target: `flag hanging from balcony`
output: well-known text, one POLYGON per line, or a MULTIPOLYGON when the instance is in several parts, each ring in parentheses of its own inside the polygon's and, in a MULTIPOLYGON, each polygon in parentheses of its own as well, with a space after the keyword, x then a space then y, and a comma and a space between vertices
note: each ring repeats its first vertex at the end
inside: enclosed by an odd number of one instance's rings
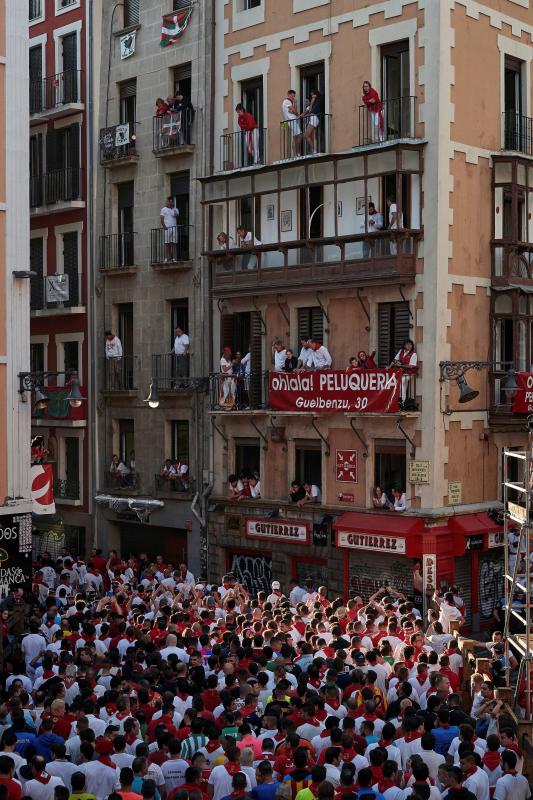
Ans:
POLYGON ((176 43, 177 39, 184 33, 189 23, 192 13, 192 6, 178 13, 167 15, 163 17, 162 33, 160 45, 163 47, 176 43))
POLYGON ((31 492, 33 503, 33 513, 39 515, 56 514, 53 486, 53 473, 51 464, 36 464, 31 467, 31 482, 32 480, 31 492))

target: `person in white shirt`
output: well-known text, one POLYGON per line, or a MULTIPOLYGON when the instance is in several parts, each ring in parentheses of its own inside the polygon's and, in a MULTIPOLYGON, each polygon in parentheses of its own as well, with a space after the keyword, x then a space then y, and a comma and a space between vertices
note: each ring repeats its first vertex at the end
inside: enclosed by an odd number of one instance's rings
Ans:
POLYGON ((298 359, 297 369, 301 369, 306 370, 313 369, 314 365, 314 352, 311 346, 311 341, 303 338, 301 340, 301 348, 300 353, 298 359))
POLYGON ((106 371, 110 389, 117 389, 121 388, 120 380, 123 354, 122 344, 119 338, 110 330, 105 330, 105 350, 107 370, 106 371))
POLYGON ((311 339, 311 348, 313 351, 313 365, 316 370, 330 369, 332 366, 332 358, 327 348, 322 344, 311 339))
POLYGON ((305 491, 305 497, 298 501, 296 505, 301 506, 308 504, 321 504, 321 493, 320 488, 316 485, 308 483, 304 483, 303 487, 305 491))
POLYGON ((25 660, 27 676, 31 679, 34 674, 34 662, 46 651, 47 643, 46 639, 39 632, 39 622, 36 620, 31 620, 29 624, 30 629, 30 633, 23 638, 21 645, 21 649, 25 660))
MULTIPOLYGON (((403 218, 402 214, 398 212, 398 208, 395 199, 389 197, 386 202, 389 209, 389 230, 398 230, 403 228, 403 218)), ((397 240, 391 238, 389 245, 391 255, 397 255, 397 240)))
POLYGON ((66 748, 64 744, 54 744, 51 749, 52 755, 52 760, 46 764, 46 771, 51 775, 60 778, 65 786, 72 791, 71 778, 73 773, 80 770, 77 765, 66 759, 66 748))
POLYGON ((442 626, 443 632, 447 633, 451 632, 450 627, 452 622, 462 622, 463 618, 460 612, 454 604, 453 595, 451 592, 446 593, 443 598, 438 596, 436 591, 433 598, 439 608, 439 621, 442 626))
POLYGON ((169 195, 165 206, 161 209, 160 216, 160 221, 164 231, 165 253, 165 262, 177 262, 178 249, 180 237, 180 229, 178 225, 179 210, 175 207, 173 198, 169 195))
POLYGON ((253 474, 249 481, 249 484, 252 498, 257 499, 261 498, 261 483, 258 474, 253 474))
POLYGON ((188 364, 190 341, 189 337, 180 326, 177 326, 175 330, 175 336, 174 345, 170 352, 170 353, 175 355, 176 363, 176 377, 188 377, 188 364))
MULTIPOLYGON (((245 225, 241 224, 237 229, 237 239, 238 247, 245 249, 249 249, 255 246, 260 246, 261 242, 249 231, 245 225)), ((245 256, 239 256, 239 262, 243 271, 257 269, 258 263, 257 256, 254 254, 250 254, 245 256)))
POLYGON ((528 781, 523 775, 515 773, 517 762, 517 755, 512 751, 508 750, 504 750, 501 757, 504 774, 497 780, 494 791, 493 800, 529 800, 531 797, 531 792, 528 781))
POLYGON ((279 340, 274 342, 272 349, 272 351, 274 362, 274 370, 278 372, 282 372, 285 363, 286 355, 286 349, 284 345, 279 340))
POLYGON ((476 766, 474 753, 465 753, 460 759, 459 765, 463 775, 463 786, 474 794, 478 800, 490 800, 489 780, 486 772, 482 769, 476 766))
POLYGON ((292 587, 289 594, 289 599, 293 607, 295 607, 301 602, 303 597, 306 593, 305 589, 299 585, 298 579, 292 579, 290 583, 292 587))
MULTIPOLYGON (((288 134, 288 141, 292 141, 292 151, 294 156, 301 155, 301 150, 302 134, 301 129, 300 116, 297 111, 296 92, 290 89, 282 102, 282 112, 283 118, 288 134)), ((290 152, 290 144, 287 148, 287 156, 290 152)))
POLYGON ((31 761, 32 779, 25 783, 24 791, 24 795, 29 797, 33 800, 54 800, 55 790, 56 786, 63 786, 65 785, 61 778, 51 775, 45 769, 46 766, 44 758, 40 756, 34 756, 31 761))
POLYGON ((402 512, 406 510, 406 494, 401 489, 397 488, 393 488, 392 492, 394 500, 392 504, 390 504, 392 509, 398 512, 402 512))
MULTIPOLYGON (((383 229, 383 215, 378 212, 373 202, 369 202, 365 229, 365 222, 361 222, 361 228, 364 232, 366 230, 370 233, 374 233, 383 229)), ((370 257, 371 249, 370 240, 366 239, 363 242, 363 256, 365 259, 370 257)), ((379 240, 377 245, 379 245, 379 240)))
POLYGON ((186 651, 181 648, 177 647, 177 637, 173 634, 168 634, 166 638, 166 647, 160 650, 160 654, 163 660, 167 659, 169 655, 174 654, 178 656, 179 660, 185 663, 189 663, 189 656, 186 651))

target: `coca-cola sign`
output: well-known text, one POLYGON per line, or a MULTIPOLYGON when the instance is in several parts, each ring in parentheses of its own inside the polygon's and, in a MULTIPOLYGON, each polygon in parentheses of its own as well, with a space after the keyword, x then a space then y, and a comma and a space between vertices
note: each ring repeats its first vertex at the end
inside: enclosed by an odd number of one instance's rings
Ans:
POLYGON ((269 406, 272 410, 291 411, 329 412, 334 411, 370 413, 398 413, 402 371, 397 369, 373 369, 350 372, 333 370, 293 373, 271 372, 269 378, 269 406))

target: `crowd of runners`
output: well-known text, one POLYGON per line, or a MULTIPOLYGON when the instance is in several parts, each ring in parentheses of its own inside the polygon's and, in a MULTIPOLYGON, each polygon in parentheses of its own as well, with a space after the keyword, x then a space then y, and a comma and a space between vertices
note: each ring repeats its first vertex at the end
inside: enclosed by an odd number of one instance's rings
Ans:
MULTIPOLYGON (((15 625, 22 592, 14 590, 3 603, 3 698, 0 707, 0 800, 295 800, 527 800, 530 796, 514 719, 495 698, 494 683, 476 675, 467 682, 455 632, 461 623, 461 599, 458 591, 439 597, 426 621, 410 600, 388 586, 369 598, 331 599, 323 586, 272 583, 270 589, 253 595, 232 575, 224 575, 219 586, 195 578, 185 564, 173 565, 139 554, 122 561, 114 551, 106 558, 98 551, 85 562, 63 550, 58 559, 45 552, 36 564, 30 607, 23 635, 15 625)), ((494 661, 505 659, 497 631, 488 644, 494 661)))

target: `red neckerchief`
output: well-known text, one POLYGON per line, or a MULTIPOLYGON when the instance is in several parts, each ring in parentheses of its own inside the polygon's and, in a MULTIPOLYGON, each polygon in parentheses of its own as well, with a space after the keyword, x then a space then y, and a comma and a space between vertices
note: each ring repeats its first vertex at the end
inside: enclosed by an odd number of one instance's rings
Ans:
POLYGON ((427 679, 428 681, 427 674, 423 674, 425 675, 417 675, 416 678, 420 685, 421 686, 422 686, 426 683, 427 679))
POLYGON ((411 742, 421 738, 421 733, 417 732, 415 732, 411 733, 405 734, 404 739, 407 742, 411 742))
POLYGON ((239 791, 235 791, 230 794, 230 798, 233 800, 239 800, 239 798, 243 798, 246 797, 246 793, 247 794, 245 790, 237 790, 239 791))
POLYGON ((208 741, 206 745, 205 744, 205 748, 208 753, 212 753, 213 752, 221 747, 219 739, 214 741, 208 741))
POLYGON ((326 708, 322 709, 317 709, 315 712, 315 718, 320 722, 322 722, 326 719, 328 715, 325 709, 326 708))
POLYGON ((505 749, 515 752, 518 758, 522 758, 523 753, 518 744, 514 743, 510 743, 505 746, 505 749))
POLYGON ((110 703, 106 704, 105 709, 109 716, 113 716, 113 715, 116 711, 116 704, 114 703, 110 703))
POLYGON ((474 766, 464 774, 464 778, 463 782, 464 784, 464 780, 473 775, 477 772, 478 769, 477 766, 474 766))
POLYGON ((483 765, 487 767, 491 771, 499 767, 501 763, 501 759, 499 751, 487 751, 483 756, 482 761, 483 765))
POLYGON ((50 774, 44 770, 38 774, 34 776, 34 779, 40 783, 44 785, 48 784, 51 778, 50 774))
POLYGON ((336 699, 328 699, 326 702, 327 705, 333 709, 336 710, 340 707, 340 702, 338 698, 336 699))
POLYGON ((408 669, 412 669, 415 665, 415 663, 414 659, 404 659, 404 664, 408 669))
POLYGON ((43 673, 43 678, 48 679, 54 676, 55 672, 54 674, 53 670, 44 670, 43 673))
POLYGON ((356 757, 357 753, 354 748, 347 749, 341 750, 340 758, 343 762, 347 763, 352 761, 356 757))
POLYGON ((515 776, 518 774, 516 770, 514 769, 512 770, 506 770, 504 773, 504 775, 510 775, 515 776))
POLYGON ((125 734, 125 739, 127 743, 127 744, 131 746, 137 739, 137 735, 135 733, 131 732, 127 734, 125 734))
POLYGON ((373 780, 374 782, 379 783, 382 779, 383 781, 383 770, 381 766, 379 766, 371 765, 370 768, 372 772, 373 780))
POLYGON ((383 748, 387 748, 387 747, 392 745, 392 740, 387 740, 381 739, 378 744, 379 747, 383 748))
POLYGON ((224 766, 229 775, 234 775, 238 772, 240 771, 240 763, 236 762, 231 762, 229 761, 224 764, 224 766))
POLYGON ((387 789, 392 788, 395 786, 394 782, 389 780, 383 780, 380 782, 378 782, 378 792, 382 793, 387 790, 387 789))
POLYGON ((326 738, 330 736, 330 731, 328 730, 323 730, 319 735, 320 738, 326 738))

